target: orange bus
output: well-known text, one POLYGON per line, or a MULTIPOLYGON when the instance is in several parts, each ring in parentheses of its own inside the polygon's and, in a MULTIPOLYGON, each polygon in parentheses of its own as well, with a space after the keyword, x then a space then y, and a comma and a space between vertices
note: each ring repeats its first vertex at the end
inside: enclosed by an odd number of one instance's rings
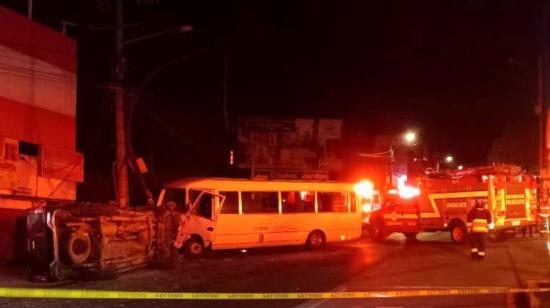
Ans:
POLYGON ((166 185, 161 192, 157 205, 169 205, 182 212, 178 233, 174 246, 182 251, 188 258, 199 258, 206 247, 213 250, 292 245, 305 245, 310 248, 318 248, 328 243, 356 239, 361 236, 361 225, 362 217, 358 199, 352 183, 258 180, 217 178, 194 178, 174 181, 166 185))

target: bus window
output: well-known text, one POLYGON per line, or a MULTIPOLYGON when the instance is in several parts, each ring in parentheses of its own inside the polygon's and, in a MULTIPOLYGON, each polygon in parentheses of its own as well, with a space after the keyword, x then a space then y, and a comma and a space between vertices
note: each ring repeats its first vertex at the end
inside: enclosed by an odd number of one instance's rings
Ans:
POLYGON ((347 192, 318 192, 318 200, 319 212, 348 212, 347 199, 346 200, 347 192))
POLYGON ((165 191, 164 197, 162 203, 167 204, 172 201, 175 205, 175 210, 179 212, 185 212, 188 210, 186 201, 185 190, 181 189, 175 189, 167 188, 165 191))
POLYGON ((244 190, 241 194, 242 198, 242 210, 244 214, 263 213, 278 213, 278 196, 277 192, 244 192, 244 190))
POLYGON ((190 188, 189 193, 188 199, 187 201, 188 205, 192 205, 203 190, 191 189, 190 188))
POLYGON ((193 210, 192 214, 208 219, 212 220, 212 202, 213 198, 211 194, 205 193, 201 196, 201 197, 198 203, 193 210))
POLYGON ((225 196, 225 200, 220 212, 222 214, 239 214, 238 196, 238 192, 232 191, 231 192, 225 191, 220 191, 219 195, 225 196))
POLYGON ((282 204, 282 213, 294 213, 313 212, 315 211, 314 202, 314 192, 300 191, 296 191, 292 192, 281 192, 282 204))
POLYGON ((350 202, 350 208, 352 213, 355 213, 357 209, 356 208, 356 196, 354 192, 350 192, 349 194, 350 202))

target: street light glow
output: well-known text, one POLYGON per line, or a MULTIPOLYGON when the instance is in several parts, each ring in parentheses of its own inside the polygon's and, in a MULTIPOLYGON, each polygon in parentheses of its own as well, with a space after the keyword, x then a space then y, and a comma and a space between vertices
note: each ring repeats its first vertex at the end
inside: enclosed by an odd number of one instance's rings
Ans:
POLYGON ((184 33, 192 32, 193 30, 193 26, 189 24, 185 24, 183 25, 182 25, 178 27, 178 31, 184 33))
POLYGON ((405 142, 408 144, 412 144, 416 141, 417 137, 415 132, 411 131, 409 131, 405 133, 403 137, 405 142))
POLYGON ((445 157, 445 161, 448 163, 452 163, 454 161, 454 157, 450 155, 448 155, 445 157))

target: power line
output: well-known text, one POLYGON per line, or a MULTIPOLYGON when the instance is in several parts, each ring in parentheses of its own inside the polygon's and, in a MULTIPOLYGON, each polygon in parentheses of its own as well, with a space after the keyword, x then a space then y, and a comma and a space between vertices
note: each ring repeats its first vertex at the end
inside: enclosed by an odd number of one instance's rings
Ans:
POLYGON ((171 127, 167 124, 155 113, 150 109, 144 105, 140 104, 136 104, 148 113, 150 117, 158 123, 165 129, 170 133, 178 138, 179 140, 211 155, 211 150, 210 150, 206 147, 200 144, 193 141, 187 137, 180 133, 175 129, 171 127))

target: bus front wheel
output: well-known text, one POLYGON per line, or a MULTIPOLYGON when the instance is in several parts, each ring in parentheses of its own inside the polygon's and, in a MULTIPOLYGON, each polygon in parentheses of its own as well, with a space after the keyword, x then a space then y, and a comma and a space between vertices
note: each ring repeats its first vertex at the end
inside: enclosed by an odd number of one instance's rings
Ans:
POLYGON ((315 230, 309 234, 306 244, 307 248, 311 249, 315 249, 320 248, 324 246, 326 242, 325 236, 323 232, 318 230, 315 230))
POLYGON ((204 245, 200 238, 194 236, 187 240, 182 248, 184 254, 187 259, 198 259, 202 256, 204 249, 204 245))

